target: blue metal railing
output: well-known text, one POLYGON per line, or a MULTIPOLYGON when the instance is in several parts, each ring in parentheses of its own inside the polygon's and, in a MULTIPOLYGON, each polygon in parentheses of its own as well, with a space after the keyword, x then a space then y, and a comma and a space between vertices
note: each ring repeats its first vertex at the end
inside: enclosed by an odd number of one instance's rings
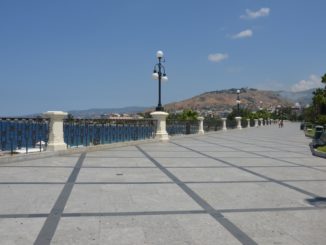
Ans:
POLYGON ((255 122, 254 119, 251 119, 250 122, 250 127, 254 127, 255 126, 255 122))
POLYGON ((199 122, 197 121, 183 121, 171 120, 167 120, 166 129, 169 135, 175 135, 190 134, 194 134, 198 133, 199 129, 199 122))
POLYGON ((236 128, 237 127, 237 123, 235 119, 231 120, 227 120, 226 123, 226 127, 232 129, 236 128))
POLYGON ((147 139, 154 138, 156 131, 156 121, 151 119, 71 119, 66 119, 64 122, 64 140, 68 147, 77 147, 112 143, 147 139))
POLYGON ((33 151, 41 151, 45 148, 48 141, 49 123, 49 119, 39 118, 0 118, 0 150, 4 152, 9 152, 12 154, 16 153, 21 152, 27 153, 33 149, 33 151))
POLYGON ((248 122, 246 118, 242 118, 241 121, 241 127, 244 128, 248 127, 248 122))
POLYGON ((218 119, 214 119, 216 120, 204 120, 204 131, 208 132, 209 131, 217 131, 222 129, 223 125, 223 124, 222 120, 218 119))

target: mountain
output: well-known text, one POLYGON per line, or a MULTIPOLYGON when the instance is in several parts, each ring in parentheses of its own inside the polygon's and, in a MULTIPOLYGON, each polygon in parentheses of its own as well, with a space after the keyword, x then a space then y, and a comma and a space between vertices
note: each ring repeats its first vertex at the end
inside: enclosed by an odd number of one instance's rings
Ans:
POLYGON ((102 108, 98 109, 98 108, 83 110, 74 110, 67 112, 73 115, 74 117, 89 118, 100 117, 101 115, 108 114, 116 113, 121 114, 125 113, 129 114, 133 114, 145 111, 148 108, 146 107, 125 107, 121 108, 102 108))
POLYGON ((312 104, 313 91, 314 93, 315 89, 314 89, 311 89, 307 90, 298 92, 280 91, 280 95, 284 98, 285 98, 295 103, 300 103, 300 105, 304 106, 308 104, 312 104))
MULTIPOLYGON (((311 104, 312 98, 312 93, 315 89, 299 92, 277 91, 260 90, 252 88, 241 88, 240 93, 241 106, 244 106, 252 110, 256 110, 260 108, 268 108, 278 106, 276 105, 293 106, 297 101, 303 106, 311 104)), ((229 111, 236 105, 237 89, 233 88, 232 89, 220 90, 207 92, 182 101, 175 102, 164 105, 165 110, 170 111, 176 111, 188 108, 205 111, 215 111, 220 112, 229 111)), ((147 112, 155 110, 153 107, 134 107, 112 108, 98 108, 83 110, 72 110, 68 112, 74 116, 74 117, 89 118, 99 117, 104 114, 109 114, 116 113, 121 114, 125 113, 130 114, 135 114, 141 112, 147 112)), ((38 114, 33 116, 40 115, 38 114)))
MULTIPOLYGON (((181 110, 184 108, 191 108, 195 110, 203 110, 224 111, 228 111, 232 109, 236 104, 237 94, 237 89, 233 88, 232 89, 215 91, 207 92, 182 101, 178 102, 171 103, 164 106, 166 110, 170 111, 181 110)), ((259 90, 251 88, 240 88, 240 94, 241 106, 244 106, 252 110, 256 110, 260 108, 267 108, 274 107, 278 105, 290 106, 293 105, 293 101, 288 98, 283 97, 279 91, 269 91, 259 90)))

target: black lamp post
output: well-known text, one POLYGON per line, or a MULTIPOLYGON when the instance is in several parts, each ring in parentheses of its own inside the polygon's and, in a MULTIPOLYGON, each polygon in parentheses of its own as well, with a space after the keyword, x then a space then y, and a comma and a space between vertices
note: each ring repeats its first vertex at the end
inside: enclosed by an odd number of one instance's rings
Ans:
POLYGON ((237 116, 240 117, 240 99, 239 94, 240 96, 240 90, 237 90, 237 101, 236 99, 237 105, 237 116))
POLYGON ((162 64, 162 59, 164 55, 162 51, 157 51, 156 56, 158 58, 158 62, 154 67, 153 73, 152 75, 153 79, 158 80, 158 106, 156 107, 156 111, 164 111, 164 108, 162 107, 161 100, 161 82, 163 81, 167 81, 168 79, 165 72, 165 68, 162 64))

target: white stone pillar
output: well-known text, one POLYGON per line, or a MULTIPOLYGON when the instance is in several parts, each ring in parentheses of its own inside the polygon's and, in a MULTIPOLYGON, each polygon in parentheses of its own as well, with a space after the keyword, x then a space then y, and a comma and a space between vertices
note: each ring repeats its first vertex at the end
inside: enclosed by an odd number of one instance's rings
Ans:
POLYGON ((64 140, 63 121, 64 117, 68 115, 68 113, 60 111, 50 111, 43 113, 43 116, 50 119, 49 126, 49 137, 46 151, 55 151, 64 150, 67 148, 65 143, 64 140))
POLYGON ((169 138, 168 134, 166 130, 166 118, 168 115, 168 113, 161 111, 157 111, 150 113, 150 114, 153 118, 157 120, 157 129, 155 139, 158 139, 162 141, 166 141, 170 139, 169 138))
POLYGON ((223 125, 222 129, 223 131, 227 131, 226 122, 227 118, 221 118, 222 120, 223 125))
POLYGON ((254 119, 255 123, 254 127, 258 127, 259 126, 258 123, 258 119, 254 119))
POLYGON ((241 129, 240 130, 242 129, 241 122, 241 117, 235 117, 235 118, 237 122, 237 129, 241 129))
POLYGON ((250 119, 247 119, 247 128, 250 128, 250 119))
POLYGON ((204 117, 197 117, 197 118, 199 121, 199 129, 198 134, 204 134, 204 129, 203 125, 204 117))

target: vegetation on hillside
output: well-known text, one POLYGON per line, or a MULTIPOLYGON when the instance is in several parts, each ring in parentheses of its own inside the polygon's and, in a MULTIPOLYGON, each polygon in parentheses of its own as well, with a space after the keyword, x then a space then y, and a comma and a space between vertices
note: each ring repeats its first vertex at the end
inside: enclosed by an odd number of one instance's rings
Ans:
MULTIPOLYGON (((208 92, 201 94, 185 100, 173 103, 168 104, 164 106, 167 111, 177 111, 182 110, 186 108, 194 110, 207 111, 229 111, 236 103, 237 93, 237 89, 232 89, 224 90, 208 92)), ((281 105, 288 106, 292 105, 292 102, 282 97, 279 92, 275 91, 264 91, 255 89, 241 88, 240 90, 241 104, 246 105, 247 108, 251 110, 258 110, 262 105, 266 107, 274 105, 281 105)))

